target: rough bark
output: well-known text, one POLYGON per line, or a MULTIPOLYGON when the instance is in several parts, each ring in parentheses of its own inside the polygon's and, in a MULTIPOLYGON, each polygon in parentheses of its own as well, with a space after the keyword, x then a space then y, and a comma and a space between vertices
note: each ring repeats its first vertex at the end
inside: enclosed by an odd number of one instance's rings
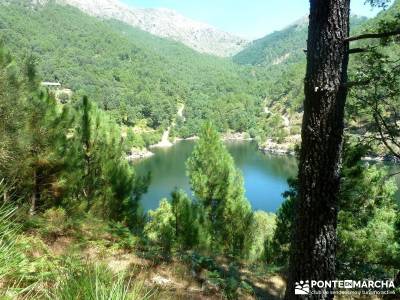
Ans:
MULTIPOLYGON (((340 167, 344 121, 344 108, 347 95, 346 89, 349 48, 345 41, 349 34, 349 12, 350 0, 310 0, 310 21, 307 46, 307 69, 305 83, 305 93, 304 112, 302 128, 302 141, 299 168, 299 198, 297 202, 296 213, 291 252, 288 283, 285 299, 295 299, 300 298, 294 294, 295 282, 309 280, 335 280, 335 261, 338 196, 340 179, 340 167)), ((310 299, 332 299, 333 295, 324 294, 305 296, 310 299)), ((323 294, 331 291, 319 289, 323 294)))

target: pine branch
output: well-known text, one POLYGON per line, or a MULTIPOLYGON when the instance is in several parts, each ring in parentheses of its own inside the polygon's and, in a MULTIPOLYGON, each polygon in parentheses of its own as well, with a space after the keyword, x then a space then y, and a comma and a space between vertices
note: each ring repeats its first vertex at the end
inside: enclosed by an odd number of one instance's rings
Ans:
POLYGON ((396 29, 398 30, 393 31, 378 33, 370 33, 353 36, 349 37, 344 40, 346 42, 350 42, 363 39, 377 38, 381 38, 388 37, 396 35, 400 35, 400 29, 396 29))
POLYGON ((363 48, 351 48, 353 49, 349 49, 348 53, 351 54, 362 53, 370 51, 369 49, 363 48))
POLYGON ((365 81, 350 81, 343 84, 343 87, 347 88, 351 88, 357 86, 364 86, 370 84, 371 81, 369 80, 365 81))

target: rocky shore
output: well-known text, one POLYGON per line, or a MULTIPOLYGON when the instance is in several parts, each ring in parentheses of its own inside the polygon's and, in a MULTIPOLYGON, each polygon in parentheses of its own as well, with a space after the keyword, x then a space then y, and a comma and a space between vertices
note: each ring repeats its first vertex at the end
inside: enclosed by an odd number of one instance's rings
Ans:
POLYGON ((372 155, 363 157, 362 160, 368 162, 385 162, 397 164, 400 164, 400 159, 392 155, 387 154, 385 155, 372 155))
POLYGON ((132 161, 146 158, 150 157, 154 155, 155 154, 147 149, 142 149, 132 148, 128 154, 127 152, 127 159, 128 161, 132 161))
POLYGON ((226 133, 222 135, 222 140, 227 141, 248 141, 253 140, 248 133, 244 132, 234 132, 232 133, 226 133))
POLYGON ((264 153, 271 153, 281 155, 293 155, 295 154, 294 149, 296 144, 299 144, 301 139, 300 135, 293 135, 293 136, 286 137, 284 141, 280 143, 276 142, 271 139, 267 139, 265 143, 259 145, 259 150, 263 152, 264 153))
POLYGON ((269 153, 281 155, 293 155, 295 154, 292 148, 284 144, 270 143, 260 146, 259 145, 259 150, 266 154, 269 153))
MULTIPOLYGON (((181 141, 197 140, 200 138, 197 136, 193 136, 185 138, 176 138, 171 142, 168 137, 169 131, 168 133, 164 133, 163 137, 160 142, 149 146, 149 149, 156 148, 167 148, 172 146, 181 141)), ((147 149, 142 149, 132 148, 127 155, 127 160, 132 161, 147 158, 155 154, 147 149)), ((222 135, 222 140, 227 141, 247 141, 254 140, 246 133, 227 133, 222 135)))

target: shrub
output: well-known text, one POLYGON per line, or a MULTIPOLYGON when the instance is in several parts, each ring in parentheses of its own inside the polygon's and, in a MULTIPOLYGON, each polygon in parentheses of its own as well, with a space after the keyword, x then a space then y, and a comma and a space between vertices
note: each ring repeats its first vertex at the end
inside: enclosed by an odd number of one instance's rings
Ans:
POLYGON ((274 234, 276 226, 276 215, 262 211, 256 211, 253 216, 251 227, 251 244, 249 254, 249 261, 255 261, 267 258, 267 260, 270 260, 271 247, 270 245, 272 241, 274 234))
POLYGON ((125 225, 119 222, 115 223, 111 223, 109 227, 109 231, 116 239, 117 246, 120 248, 127 249, 133 249, 136 245, 138 241, 137 239, 125 225))
POLYGON ((160 246, 163 255, 169 255, 171 251, 173 244, 174 240, 175 232, 173 225, 174 221, 174 217, 171 204, 166 199, 161 200, 159 208, 156 210, 149 210, 150 221, 145 225, 144 231, 149 240, 156 245, 160 246))

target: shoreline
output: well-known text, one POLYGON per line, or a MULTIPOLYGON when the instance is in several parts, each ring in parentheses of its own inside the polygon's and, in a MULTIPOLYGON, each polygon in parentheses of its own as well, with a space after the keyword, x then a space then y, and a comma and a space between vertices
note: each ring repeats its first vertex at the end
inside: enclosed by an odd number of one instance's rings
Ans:
MULTIPOLYGON (((192 141, 200 139, 198 136, 191 136, 186 138, 176 137, 172 142, 164 140, 152 145, 148 146, 148 148, 141 149, 137 149, 133 148, 127 155, 128 161, 135 161, 143 159, 148 158, 154 155, 154 152, 150 151, 150 149, 159 148, 167 149, 175 145, 181 141, 192 141)), ((247 133, 229 133, 222 135, 221 140, 226 141, 252 141, 255 139, 250 137, 247 133)))
MULTIPOLYGON (((176 137, 173 141, 163 142, 159 142, 155 144, 151 145, 147 148, 141 149, 132 149, 127 155, 128 161, 135 161, 148 158, 153 156, 154 152, 150 151, 150 149, 159 148, 167 149, 175 145, 181 141, 194 141, 200 138, 197 136, 193 136, 185 138, 176 137)), ((271 143, 258 146, 258 150, 267 156, 267 154, 284 155, 294 156, 295 152, 293 149, 293 144, 287 144, 271 143)), ((387 155, 371 155, 360 158, 363 162, 380 163, 390 163, 400 165, 400 160, 395 157, 391 155, 385 154, 387 155)), ((223 134, 220 139, 227 142, 237 142, 254 141, 255 139, 251 137, 244 133, 238 133, 234 134, 223 134)))
POLYGON ((148 158, 154 155, 154 153, 150 151, 146 148, 142 149, 131 149, 129 153, 127 153, 126 158, 129 162, 136 161, 142 159, 148 158))

